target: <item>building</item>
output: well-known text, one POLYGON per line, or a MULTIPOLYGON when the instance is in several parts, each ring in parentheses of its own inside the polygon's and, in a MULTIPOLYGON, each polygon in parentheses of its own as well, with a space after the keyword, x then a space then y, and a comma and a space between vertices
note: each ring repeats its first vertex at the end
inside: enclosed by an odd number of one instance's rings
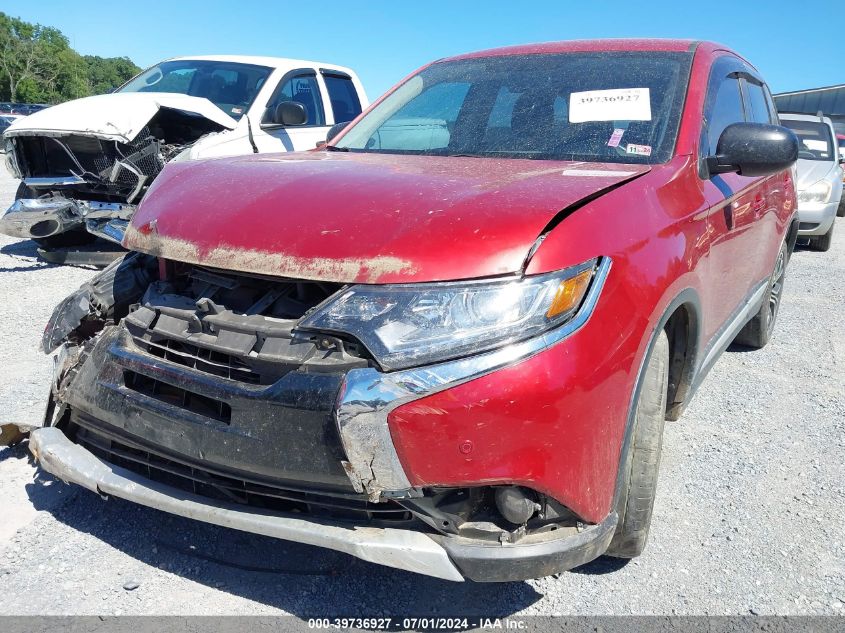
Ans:
POLYGON ((838 133, 845 134, 845 84, 841 85, 782 93, 773 96, 779 112, 814 114, 820 112, 831 118, 838 133))

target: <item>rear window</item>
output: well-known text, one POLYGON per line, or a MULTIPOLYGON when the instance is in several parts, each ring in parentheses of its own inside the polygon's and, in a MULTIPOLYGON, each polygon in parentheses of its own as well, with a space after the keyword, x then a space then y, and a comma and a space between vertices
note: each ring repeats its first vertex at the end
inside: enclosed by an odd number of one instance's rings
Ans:
POLYGON ((351 121, 361 113, 361 107, 359 98, 357 92, 351 79, 347 77, 329 74, 325 74, 324 79, 329 96, 334 117, 335 123, 341 123, 351 121))
POLYGON ((825 161, 834 161, 834 155, 833 141, 829 126, 819 121, 807 121, 782 119, 781 123, 792 130, 798 137, 800 142, 798 159, 825 161))

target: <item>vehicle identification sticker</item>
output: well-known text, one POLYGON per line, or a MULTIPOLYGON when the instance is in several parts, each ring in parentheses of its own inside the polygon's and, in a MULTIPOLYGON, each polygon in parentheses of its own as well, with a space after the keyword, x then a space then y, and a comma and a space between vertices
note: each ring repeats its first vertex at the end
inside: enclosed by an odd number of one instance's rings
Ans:
POLYGON ((615 128, 610 138, 607 143, 607 146, 612 147, 619 147, 620 143, 625 130, 620 128, 615 128))
POLYGON ((650 156, 652 152, 652 147, 648 145, 628 144, 626 148, 626 153, 631 154, 646 156, 650 156))
POLYGON ((651 121, 650 93, 648 88, 626 88, 621 89, 597 90, 571 93, 569 103, 569 122, 574 123, 600 121, 647 121, 651 121))

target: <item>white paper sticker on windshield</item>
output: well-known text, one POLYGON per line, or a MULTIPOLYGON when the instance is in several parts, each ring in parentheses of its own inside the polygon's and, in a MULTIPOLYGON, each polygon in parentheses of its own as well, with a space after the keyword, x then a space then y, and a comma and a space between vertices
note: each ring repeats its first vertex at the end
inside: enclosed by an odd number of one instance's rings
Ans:
POLYGON ((569 122, 576 123, 598 121, 651 121, 650 97, 649 88, 627 88, 625 89, 616 89, 576 92, 570 93, 569 110, 569 122))
POLYGON ((827 142, 823 140, 803 139, 802 142, 808 149, 815 151, 826 152, 828 146, 827 142))

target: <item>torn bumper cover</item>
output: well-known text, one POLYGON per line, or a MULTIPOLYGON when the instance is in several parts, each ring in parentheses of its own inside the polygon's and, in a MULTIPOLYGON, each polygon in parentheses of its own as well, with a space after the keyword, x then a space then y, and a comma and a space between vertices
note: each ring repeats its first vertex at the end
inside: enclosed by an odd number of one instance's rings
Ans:
POLYGON ((0 232, 12 236, 27 239, 39 239, 49 237, 84 227, 88 232, 116 243, 120 244, 128 222, 135 210, 135 205, 123 203, 113 203, 76 200, 59 196, 41 198, 17 199, 0 217, 0 232))
POLYGON ((446 537, 413 530, 336 524, 274 513, 230 503, 215 501, 149 480, 128 470, 109 464, 70 440, 58 428, 42 428, 32 431, 28 447, 42 468, 66 482, 75 483, 101 495, 116 497, 191 519, 262 535, 326 548, 346 553, 366 561, 452 581, 463 581, 465 577, 480 581, 498 581, 519 580, 574 567, 592 560, 605 550, 613 535, 617 520, 615 512, 599 525, 591 526, 575 535, 526 544, 482 543, 471 539, 446 537))
POLYGON ((285 516, 227 503, 211 503, 209 499, 147 480, 127 470, 108 464, 72 442, 56 427, 33 430, 30 441, 30 450, 44 469, 65 481, 78 484, 99 494, 118 497, 177 515, 243 531, 327 548, 347 553, 367 561, 454 581, 462 581, 463 577, 442 547, 427 535, 414 531, 391 528, 345 527, 285 516))

